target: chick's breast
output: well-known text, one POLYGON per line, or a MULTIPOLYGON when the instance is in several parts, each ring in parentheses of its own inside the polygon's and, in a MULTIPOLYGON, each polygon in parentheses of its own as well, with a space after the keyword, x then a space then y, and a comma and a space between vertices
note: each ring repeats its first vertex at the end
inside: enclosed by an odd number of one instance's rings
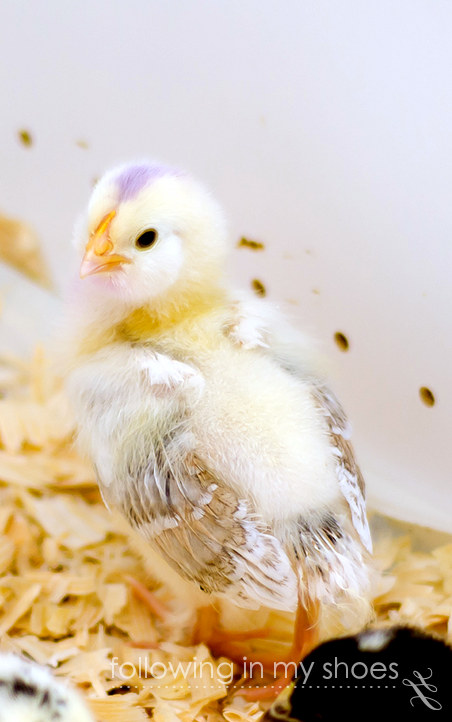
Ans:
POLYGON ((193 431, 197 440, 198 453, 217 477, 233 487, 237 493, 253 501, 257 512, 268 522, 298 516, 310 510, 327 506, 339 498, 339 493, 332 457, 323 420, 310 393, 309 385, 282 368, 267 354, 260 350, 246 350, 235 347, 225 339, 214 350, 199 354, 197 362, 205 380, 204 393, 192 410, 193 431))

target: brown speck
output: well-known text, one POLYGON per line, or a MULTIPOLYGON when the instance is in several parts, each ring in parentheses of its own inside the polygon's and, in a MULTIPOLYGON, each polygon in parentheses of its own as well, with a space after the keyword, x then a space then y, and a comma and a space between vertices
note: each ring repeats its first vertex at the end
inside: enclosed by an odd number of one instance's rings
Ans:
POLYGON ((434 395, 430 389, 426 387, 421 387, 419 390, 419 394, 422 402, 427 406, 432 407, 435 403, 435 399, 434 395))
POLYGON ((25 129, 22 129, 18 131, 18 136, 19 140, 24 146, 29 147, 32 145, 33 141, 32 137, 29 131, 25 129))
POLYGON ((312 256, 313 254, 312 250, 310 249, 305 249, 305 254, 308 255, 312 256))
POLYGON ((96 186, 97 182, 98 184, 99 178, 100 177, 94 177, 91 182, 92 186, 92 187, 96 186))
POLYGON ((256 294, 257 295, 262 297, 266 296, 266 289, 264 285, 261 281, 257 279, 253 279, 251 283, 253 289, 256 294))
POLYGON ((314 295, 320 295, 320 293, 319 289, 315 288, 311 290, 314 295))
POLYGON ((107 691, 107 695, 111 696, 128 694, 130 692, 138 692, 138 687, 134 685, 133 686, 126 684, 124 684, 119 686, 111 688, 107 691))
POLYGON ((263 243, 258 241, 249 239, 245 237, 242 237, 239 241, 237 245, 237 247, 245 247, 255 251, 259 250, 263 250, 265 247, 263 243))
POLYGON ((75 141, 76 146, 82 149, 86 149, 85 150, 89 148, 89 146, 88 142, 82 139, 80 139, 75 141))
POLYGON ((344 352, 348 350, 349 348, 349 342, 346 336, 341 332, 336 332, 334 335, 334 339, 336 343, 340 350, 344 352))

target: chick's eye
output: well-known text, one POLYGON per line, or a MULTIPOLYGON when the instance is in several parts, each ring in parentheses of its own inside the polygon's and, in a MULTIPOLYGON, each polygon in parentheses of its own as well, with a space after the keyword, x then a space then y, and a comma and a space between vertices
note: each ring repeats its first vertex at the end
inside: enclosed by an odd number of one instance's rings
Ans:
POLYGON ((142 233, 136 238, 135 242, 135 246, 139 249, 143 250, 148 248, 152 246, 156 241, 158 237, 157 231, 154 229, 148 229, 142 233))

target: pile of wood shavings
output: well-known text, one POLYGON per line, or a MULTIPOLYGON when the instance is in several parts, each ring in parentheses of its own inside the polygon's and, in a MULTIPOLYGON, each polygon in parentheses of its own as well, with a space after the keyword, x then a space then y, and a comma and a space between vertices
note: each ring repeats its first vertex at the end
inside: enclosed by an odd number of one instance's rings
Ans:
POLYGON ((378 542, 375 551, 376 565, 383 574, 379 584, 379 595, 373 600, 378 620, 384 626, 390 624, 411 624, 441 635, 452 644, 452 537, 448 542, 429 551, 413 551, 412 535, 405 535, 394 539, 389 537, 378 542))
MULTIPOLYGON (((142 563, 125 536, 115 532, 112 517, 101 502, 91 469, 76 455, 72 445, 73 423, 62 390, 50 371, 43 354, 38 352, 31 363, 0 359, 0 628, 2 649, 27 654, 39 663, 51 665, 56 675, 67 677, 83 690, 98 722, 138 722, 151 717, 159 722, 214 722, 223 718, 232 722, 256 722, 263 712, 257 704, 229 695, 221 660, 215 660, 204 645, 190 646, 182 620, 170 629, 152 616, 148 608, 134 596, 125 578, 130 574, 152 588, 154 582, 145 574, 142 563), (155 662, 172 672, 162 678, 139 675, 139 662, 148 661, 148 670, 155 662), (158 649, 147 650, 130 647, 130 639, 161 643, 158 649), (205 663, 202 676, 190 663, 205 663), (124 662, 123 675, 117 673, 124 662)), ((409 537, 382 540, 376 553, 378 567, 388 574, 382 579, 375 605, 381 623, 411 622, 452 636, 452 544, 435 549, 432 553, 413 553, 409 537)), ((162 602, 171 602, 164 588, 157 589, 162 602)))

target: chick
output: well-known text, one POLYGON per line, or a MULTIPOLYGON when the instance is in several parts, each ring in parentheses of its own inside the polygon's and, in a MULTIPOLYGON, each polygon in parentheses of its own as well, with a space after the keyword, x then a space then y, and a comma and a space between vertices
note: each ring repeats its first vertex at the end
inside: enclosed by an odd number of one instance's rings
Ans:
POLYGON ((68 321, 68 387, 77 417, 79 446, 92 461, 106 505, 119 511, 140 535, 147 552, 162 560, 157 566, 180 593, 183 578, 189 596, 192 589, 202 598, 227 598, 242 607, 298 611, 293 655, 299 657, 322 608, 336 605, 358 607, 368 592, 370 537, 365 511, 364 485, 350 445, 348 425, 341 406, 312 366, 310 346, 268 302, 231 291, 224 276, 227 239, 223 214, 208 192, 187 174, 152 162, 121 166, 107 173, 95 186, 86 215, 77 228, 75 240, 81 259, 80 280, 73 290, 68 321))
POLYGON ((452 706, 450 691, 450 681, 452 673, 452 648, 438 637, 430 636, 420 629, 405 627, 394 627, 381 629, 369 629, 355 636, 332 640, 321 645, 305 658, 294 681, 275 701, 264 718, 264 722, 286 722, 298 720, 302 722, 334 722, 340 719, 355 722, 370 719, 398 722, 404 720, 423 722, 428 719, 451 720, 452 706))
POLYGON ((0 654, 0 722, 94 722, 93 718, 77 693, 60 681, 56 680, 46 668, 30 662, 13 654, 0 654))

